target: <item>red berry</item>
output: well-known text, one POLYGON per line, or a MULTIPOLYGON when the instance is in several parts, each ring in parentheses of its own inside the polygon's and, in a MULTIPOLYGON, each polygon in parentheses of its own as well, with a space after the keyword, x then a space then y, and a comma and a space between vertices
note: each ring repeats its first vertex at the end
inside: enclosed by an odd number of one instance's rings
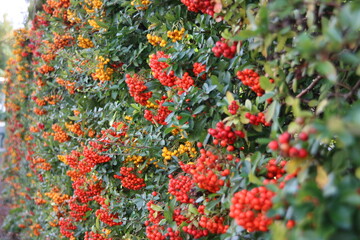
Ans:
POLYGON ((288 222, 287 220, 286 226, 288 229, 292 229, 295 225, 297 223, 293 220, 289 220, 288 222))
POLYGON ((279 136, 279 142, 282 143, 289 143, 290 139, 291 139, 291 137, 290 133, 286 132, 282 134, 279 136))
POLYGON ((278 142, 274 140, 272 141, 268 144, 268 146, 269 148, 274 151, 278 150, 279 146, 278 142))
POLYGON ((303 132, 302 131, 299 135, 299 139, 302 141, 307 141, 308 139, 308 134, 303 132))

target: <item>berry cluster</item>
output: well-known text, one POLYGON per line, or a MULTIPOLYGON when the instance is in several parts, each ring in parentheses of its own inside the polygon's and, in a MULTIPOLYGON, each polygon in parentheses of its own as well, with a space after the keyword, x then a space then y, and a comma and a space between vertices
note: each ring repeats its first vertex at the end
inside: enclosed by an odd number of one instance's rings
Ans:
POLYGON ((210 192, 214 193, 220 190, 220 189, 224 184, 224 180, 220 179, 216 173, 217 169, 220 167, 217 161, 219 157, 215 155, 210 151, 206 151, 203 149, 200 150, 201 155, 190 168, 188 163, 187 167, 183 166, 185 165, 180 163, 180 167, 186 172, 192 175, 194 183, 197 183, 198 187, 209 191, 210 192))
POLYGON ((184 91, 182 91, 177 92, 179 95, 183 93, 183 92, 188 90, 191 86, 194 86, 195 82, 193 78, 190 76, 188 72, 185 72, 182 77, 180 80, 180 78, 176 78, 175 85, 184 91))
POLYGON ((201 216, 199 223, 200 226, 206 229, 211 233, 216 234, 222 234, 226 232, 229 227, 229 225, 224 225, 224 218, 222 217, 215 216, 211 218, 205 217, 206 216, 201 216))
POLYGON ((60 35, 56 33, 54 33, 54 42, 56 49, 61 49, 65 47, 73 45, 74 41, 74 39, 71 35, 67 34, 63 35, 60 35))
POLYGON ((149 240, 165 240, 166 238, 167 237, 163 235, 160 230, 160 226, 156 224, 155 225, 149 226, 146 227, 146 235, 149 240))
POLYGON ((37 69, 38 72, 42 74, 45 74, 53 71, 56 69, 53 67, 45 64, 43 65, 37 69))
POLYGON ((98 63, 96 67, 95 73, 92 74, 92 76, 94 80, 98 80, 101 82, 110 81, 111 78, 113 73, 114 73, 114 69, 111 68, 106 66, 110 61, 110 59, 105 59, 105 58, 101 56, 96 58, 98 61, 98 63))
POLYGON ((84 217, 88 211, 89 211, 93 210, 90 208, 85 204, 81 205, 77 203, 76 202, 76 198, 72 198, 69 202, 68 204, 71 211, 70 210, 70 214, 74 219, 76 221, 80 221, 84 220, 84 217))
POLYGON ((70 94, 74 94, 76 89, 75 84, 75 82, 67 81, 69 80, 64 80, 60 78, 56 78, 56 82, 60 85, 66 88, 66 89, 70 94))
POLYGON ((169 237, 169 240, 183 240, 183 239, 180 235, 180 231, 176 230, 178 231, 175 231, 171 228, 167 228, 167 233, 164 235, 167 237, 169 237))
POLYGON ((54 140, 62 143, 70 140, 70 138, 65 131, 63 131, 61 127, 59 125, 55 124, 53 124, 52 126, 52 130, 56 133, 52 133, 53 137, 54 135, 54 140))
POLYGON ((214 137, 213 143, 216 145, 220 144, 220 146, 225 147, 227 147, 228 152, 229 151, 233 151, 236 149, 233 145, 236 141, 238 137, 240 138, 244 138, 245 136, 244 132, 239 130, 232 131, 234 130, 229 126, 224 126, 226 125, 222 122, 218 122, 216 125, 216 129, 211 129, 213 128, 208 129, 208 133, 214 137))
POLYGON ((272 199, 275 195, 275 193, 262 186, 262 187, 253 188, 253 189, 249 191, 245 189, 239 192, 235 193, 232 199, 232 204, 230 208, 230 212, 229 216, 235 219, 238 225, 244 227, 247 231, 251 232, 258 231, 267 231, 269 225, 274 221, 266 216, 267 212, 272 206, 272 199))
POLYGON ((257 74, 254 70, 248 69, 246 69, 242 71, 238 71, 236 75, 237 75, 238 79, 240 79, 244 85, 249 86, 253 92, 254 91, 258 96, 261 96, 266 92, 261 88, 260 83, 260 77, 258 73, 257 74))
POLYGON ((194 203, 195 200, 190 198, 190 192, 194 185, 194 183, 192 179, 188 176, 185 176, 181 175, 175 178, 171 177, 169 183, 168 188, 168 192, 176 197, 176 200, 182 203, 194 203))
POLYGON ((116 222, 113 220, 118 220, 118 215, 116 214, 111 214, 108 209, 98 209, 95 213, 96 216, 99 217, 100 221, 101 221, 106 224, 110 226, 113 226, 122 225, 122 222, 116 222))
POLYGON ((162 156, 164 157, 164 161, 166 162, 172 158, 174 156, 178 157, 179 156, 186 153, 189 157, 193 158, 195 157, 197 153, 196 148, 193 147, 191 142, 188 141, 184 143, 186 144, 180 144, 178 148, 179 149, 177 149, 173 151, 168 150, 167 146, 162 149, 162 156))
POLYGON ((197 62, 193 64, 193 71, 195 75, 196 76, 200 76, 201 78, 201 79, 205 80, 207 76, 206 75, 204 72, 206 71, 206 65, 204 64, 202 64, 198 62, 197 62))
MULTIPOLYGON (((47 114, 47 111, 44 109, 40 109, 35 107, 33 110, 33 111, 35 114, 40 116, 43 115, 47 114)), ((7 107, 11 108, 9 106, 9 105, 7 107)))
POLYGON ((84 240, 112 240, 112 238, 107 238, 101 234, 92 232, 85 232, 84 240))
POLYGON ((121 167, 120 172, 121 175, 114 175, 114 177, 121 180, 121 185, 122 183, 123 187, 134 190, 138 190, 146 186, 144 179, 138 177, 133 173, 131 173, 134 169, 135 168, 121 167))
POLYGON ((237 111, 239 108, 240 107, 238 103, 236 103, 238 102, 234 100, 234 102, 233 100, 229 106, 228 107, 228 111, 231 113, 229 114, 236 115, 237 111))
MULTIPOLYGON (((289 132, 285 132, 279 136, 278 140, 274 140, 269 143, 268 146, 271 150, 275 151, 279 151, 281 156, 285 157, 296 158, 305 158, 309 155, 306 149, 293 146, 298 143, 297 142, 296 140, 290 141, 292 140, 292 136, 289 132)), ((304 132, 301 132, 298 137, 300 141, 305 142, 308 140, 308 134, 304 132)))
POLYGON ((212 49, 213 52, 216 57, 220 57, 223 56, 230 59, 234 57, 235 56, 238 42, 236 41, 235 40, 231 46, 228 45, 229 42, 223 38, 221 38, 221 40, 217 42, 216 43, 214 47, 212 49))
POLYGON ((183 222, 189 223, 191 222, 188 218, 181 214, 181 209, 177 208, 178 209, 174 209, 173 215, 173 219, 179 227, 183 222))
POLYGON ((248 111, 245 115, 245 117, 249 119, 249 123, 253 125, 257 125, 262 124, 265 126, 271 126, 271 122, 266 122, 264 113, 263 112, 259 112, 257 115, 249 113, 248 111))
POLYGON ((93 200, 94 195, 95 196, 101 195, 100 194, 103 189, 101 186, 102 185, 102 181, 97 181, 95 182, 91 180, 89 180, 84 177, 81 177, 77 179, 72 183, 73 190, 74 188, 74 194, 81 203, 86 203, 92 200, 93 200))
POLYGON ((201 229, 197 227, 196 226, 191 224, 192 225, 185 226, 181 229, 185 232, 193 236, 194 238, 195 239, 203 237, 208 235, 209 233, 210 232, 206 229, 201 229))
POLYGON ((90 39, 86 38, 82 37, 84 36, 79 35, 77 39, 78 41, 78 46, 82 48, 90 48, 94 47, 94 45, 93 43, 90 39))
POLYGON ((135 74, 134 74, 132 78, 131 75, 127 74, 126 75, 126 79, 125 81, 129 89, 129 91, 130 95, 134 98, 135 102, 136 102, 144 106, 146 106, 148 101, 152 96, 152 92, 146 92, 147 89, 149 89, 145 86, 144 81, 141 80, 139 75, 135 74))
POLYGON ((155 54, 150 55, 150 60, 149 65, 152 71, 154 78, 159 80, 162 85, 171 87, 175 85, 177 78, 174 73, 174 71, 170 71, 168 74, 165 69, 169 67, 169 66, 170 65, 165 62, 161 61, 160 63, 159 58, 168 59, 170 56, 161 51, 159 51, 155 54))
POLYGON ((213 16, 214 14, 214 7, 215 5, 213 1, 209 0, 181 0, 182 3, 187 6, 188 10, 194 12, 200 12, 213 16))
POLYGON ((45 193, 45 196, 49 197, 52 201, 54 203, 57 205, 60 205, 64 203, 65 201, 70 199, 70 197, 69 195, 60 193, 60 189, 56 187, 54 187, 51 192, 49 192, 45 193))
POLYGON ((145 222, 145 224, 147 227, 150 223, 157 224, 163 219, 164 219, 164 217, 162 213, 154 210, 152 207, 152 205, 155 205, 155 202, 152 200, 150 200, 146 205, 149 212, 148 216, 149 220, 145 222))
POLYGON ((73 220, 70 218, 63 218, 59 220, 60 232, 62 235, 68 238, 74 237, 73 234, 73 230, 75 230, 78 228, 73 224, 73 220))
POLYGON ((267 169, 266 178, 263 183, 266 184, 272 183, 273 184, 277 183, 278 179, 279 179, 284 176, 285 172, 286 174, 285 166, 287 162, 285 161, 281 161, 281 162, 277 164, 276 161, 276 159, 270 159, 266 166, 264 167, 267 169))
POLYGON ((84 133, 81 129, 81 124, 79 123, 75 123, 73 124, 69 123, 65 123, 65 127, 70 131, 74 133, 78 136, 83 136, 84 134, 84 133))
POLYGON ((159 36, 151 35, 152 34, 147 34, 147 37, 148 41, 151 45, 155 46, 159 45, 161 47, 165 47, 167 43, 166 40, 165 40, 159 36))
POLYGON ((92 19, 89 19, 88 22, 90 26, 95 30, 93 31, 97 31, 101 29, 102 27, 97 23, 99 22, 103 22, 103 21, 101 18, 96 20, 92 19))
POLYGON ((183 28, 180 30, 168 31, 167 33, 167 37, 173 40, 171 41, 174 42, 182 40, 183 36, 185 32, 185 29, 183 28))
POLYGON ((103 3, 101 0, 85 0, 86 5, 85 3, 83 6, 83 7, 86 11, 88 13, 94 13, 95 11, 95 9, 100 9, 102 7, 103 3))
POLYGON ((167 102, 164 99, 160 101, 159 100, 155 101, 160 105, 157 106, 160 106, 156 109, 157 113, 155 116, 152 111, 148 110, 145 110, 144 115, 145 119, 153 123, 156 122, 159 124, 163 125, 167 125, 167 123, 165 120, 167 117, 172 111, 169 110, 167 106, 163 106, 163 103, 167 102))
POLYGON ((131 3, 131 5, 136 7, 137 10, 139 10, 143 11, 147 9, 151 2, 150 0, 132 0, 131 3))

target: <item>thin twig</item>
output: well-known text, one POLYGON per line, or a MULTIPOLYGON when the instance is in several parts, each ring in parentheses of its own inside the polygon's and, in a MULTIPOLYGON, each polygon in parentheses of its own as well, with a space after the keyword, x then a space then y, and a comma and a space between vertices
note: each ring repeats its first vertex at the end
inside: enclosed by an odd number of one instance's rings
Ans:
POLYGON ((351 90, 351 91, 347 93, 344 97, 346 98, 344 99, 348 99, 352 97, 360 87, 360 80, 358 80, 358 81, 355 85, 351 90))
POLYGON ((317 76, 307 88, 306 88, 300 93, 296 96, 296 98, 300 98, 310 91, 310 90, 314 88, 315 86, 322 78, 321 76, 317 76))

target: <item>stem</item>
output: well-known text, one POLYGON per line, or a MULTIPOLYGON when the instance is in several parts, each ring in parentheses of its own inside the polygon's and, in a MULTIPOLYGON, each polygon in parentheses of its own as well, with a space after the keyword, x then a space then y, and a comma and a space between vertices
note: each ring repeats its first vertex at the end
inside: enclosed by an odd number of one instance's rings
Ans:
POLYGON ((358 80, 358 81, 355 85, 351 90, 351 91, 344 96, 346 100, 347 99, 348 99, 352 97, 360 87, 360 80, 358 80))
POLYGON ((296 96, 296 98, 300 98, 310 91, 310 90, 314 88, 315 86, 322 78, 321 76, 317 76, 307 88, 306 88, 296 96))

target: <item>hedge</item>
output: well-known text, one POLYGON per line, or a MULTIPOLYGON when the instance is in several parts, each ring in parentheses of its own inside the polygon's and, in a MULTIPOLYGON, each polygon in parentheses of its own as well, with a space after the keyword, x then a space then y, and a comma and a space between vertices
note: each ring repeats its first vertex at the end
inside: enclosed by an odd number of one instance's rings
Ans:
POLYGON ((47 0, 36 14, 28 27, 14 31, 14 57, 9 60, 6 72, 7 148, 2 174, 8 185, 3 192, 12 208, 4 223, 5 230, 17 233, 23 239, 115 239, 232 239, 305 239, 358 239, 360 232, 360 91, 360 5, 358 1, 334 0, 307 1, 303 0, 131 0, 47 0))

